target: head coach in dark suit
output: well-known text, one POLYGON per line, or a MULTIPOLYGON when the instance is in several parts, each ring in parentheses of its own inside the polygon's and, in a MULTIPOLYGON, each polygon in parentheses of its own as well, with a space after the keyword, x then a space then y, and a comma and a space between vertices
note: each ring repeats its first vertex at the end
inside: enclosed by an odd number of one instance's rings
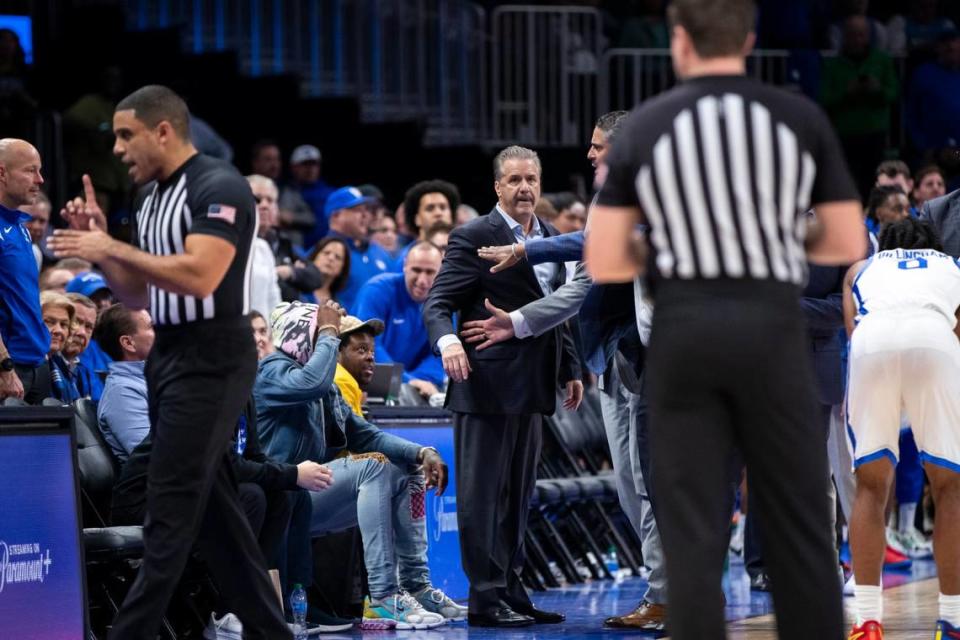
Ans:
POLYGON ((445 404, 454 413, 458 520, 463 568, 470 581, 469 623, 476 626, 521 626, 538 622, 561 622, 564 616, 535 609, 519 579, 524 559, 523 541, 540 450, 542 416, 554 413, 558 383, 566 386, 568 406, 578 405, 583 392, 574 346, 568 329, 563 325, 536 338, 521 341, 515 338, 482 351, 460 343, 451 317, 458 313, 460 323, 489 318, 488 303, 500 308, 516 309, 551 292, 563 283, 563 264, 518 265, 522 273, 493 273, 477 254, 479 247, 503 245, 535 237, 556 235, 556 229, 537 219, 533 212, 540 195, 541 164, 534 151, 513 145, 500 152, 494 162, 495 189, 499 202, 489 214, 452 231, 443 264, 422 310, 430 339, 442 356, 444 368, 451 380, 445 404))

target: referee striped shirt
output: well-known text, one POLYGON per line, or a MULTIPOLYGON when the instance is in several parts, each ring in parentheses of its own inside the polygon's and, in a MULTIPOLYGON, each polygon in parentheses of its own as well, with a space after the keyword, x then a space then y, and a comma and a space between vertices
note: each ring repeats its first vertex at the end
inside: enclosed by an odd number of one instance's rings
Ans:
POLYGON ((708 76, 695 78, 643 104, 630 115, 607 158, 608 174, 597 201, 604 206, 639 207, 651 228, 650 238, 659 277, 684 280, 724 278, 770 280, 802 285, 806 278, 804 213, 812 204, 860 199, 844 161, 843 154, 829 121, 813 102, 743 76, 708 76))
POLYGON ((203 298, 179 295, 149 284, 150 313, 156 325, 179 325, 197 321, 235 317, 249 312, 252 265, 251 248, 257 225, 253 195, 247 182, 232 165, 198 153, 193 156, 166 180, 149 185, 142 191, 136 218, 134 241, 143 250, 156 255, 183 254, 187 237, 191 234, 213 235, 228 241, 236 247, 236 254, 221 283, 213 293, 203 298))

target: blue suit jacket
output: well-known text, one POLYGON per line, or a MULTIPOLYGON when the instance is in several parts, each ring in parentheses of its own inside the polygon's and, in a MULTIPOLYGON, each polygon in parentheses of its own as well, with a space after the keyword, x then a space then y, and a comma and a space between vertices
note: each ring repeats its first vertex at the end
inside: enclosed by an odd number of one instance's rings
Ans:
MULTIPOLYGON (((596 375, 602 374, 616 351, 620 338, 635 330, 636 318, 633 297, 633 283, 606 285, 592 285, 582 305, 578 316, 582 350, 588 367, 596 375)), ((582 261, 585 236, 583 230, 526 242, 525 248, 528 262, 532 265, 547 262, 582 261)))

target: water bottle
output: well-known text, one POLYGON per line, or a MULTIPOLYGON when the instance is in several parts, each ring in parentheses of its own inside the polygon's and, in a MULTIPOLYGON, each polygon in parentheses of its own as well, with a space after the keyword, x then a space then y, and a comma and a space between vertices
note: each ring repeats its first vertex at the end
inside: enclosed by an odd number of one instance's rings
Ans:
POLYGON ((294 636, 295 640, 307 640, 307 629, 306 616, 308 604, 306 592, 300 583, 294 585, 290 598, 290 603, 294 621, 294 636))
POLYGON ((616 549, 611 544, 604 559, 607 569, 615 579, 619 570, 619 566, 616 549))

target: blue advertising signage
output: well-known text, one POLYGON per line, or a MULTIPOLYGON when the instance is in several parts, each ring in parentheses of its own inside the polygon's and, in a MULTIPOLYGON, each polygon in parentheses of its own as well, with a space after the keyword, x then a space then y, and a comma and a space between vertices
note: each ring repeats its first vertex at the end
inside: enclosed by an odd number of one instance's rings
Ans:
POLYGON ((69 432, 53 434, 16 434, 0 436, 0 577, 0 637, 22 640, 76 640, 84 637, 84 591, 72 443, 69 432))
POLYGON ((438 497, 432 489, 427 492, 425 509, 427 522, 428 557, 432 583, 452 598, 462 600, 468 597, 469 584, 462 570, 456 510, 457 490, 455 478, 454 438, 452 423, 425 426, 392 426, 378 424, 383 430, 421 445, 435 447, 448 466, 449 474, 449 483, 443 495, 438 497))

